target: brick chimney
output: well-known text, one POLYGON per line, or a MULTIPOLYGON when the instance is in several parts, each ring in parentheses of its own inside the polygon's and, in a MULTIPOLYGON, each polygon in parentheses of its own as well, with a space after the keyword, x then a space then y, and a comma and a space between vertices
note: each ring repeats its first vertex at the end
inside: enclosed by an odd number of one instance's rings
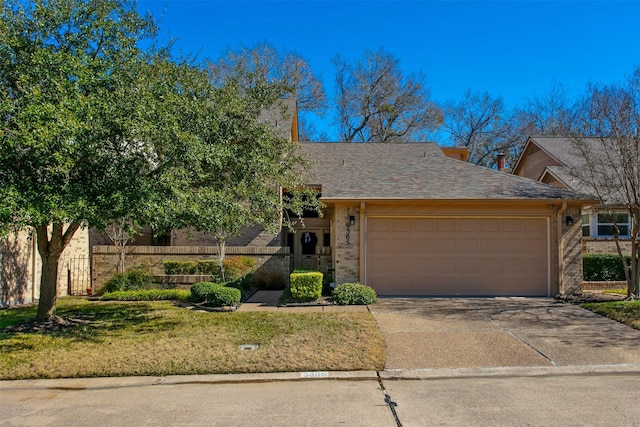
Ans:
POLYGON ((501 152, 497 155, 497 170, 501 172, 504 172, 505 170, 506 162, 506 158, 505 153, 501 152))

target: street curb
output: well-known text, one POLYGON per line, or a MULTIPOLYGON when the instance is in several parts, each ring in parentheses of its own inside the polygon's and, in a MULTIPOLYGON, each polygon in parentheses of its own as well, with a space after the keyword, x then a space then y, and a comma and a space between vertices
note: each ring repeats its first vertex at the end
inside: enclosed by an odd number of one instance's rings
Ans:
POLYGON ((109 377, 87 378, 49 379, 23 380, 12 380, 0 381, 0 390, 23 389, 43 389, 66 390, 70 391, 77 390, 100 389, 189 384, 220 384, 305 381, 322 380, 372 380, 377 381, 377 371, 314 371, 312 372, 260 373, 252 374, 222 374, 200 375, 189 375, 158 377, 151 376, 145 377, 109 377))
POLYGON ((380 371, 379 375, 382 380, 424 380, 476 378, 496 378, 529 377, 588 375, 609 375, 613 374, 626 375, 640 375, 640 364, 624 364, 622 365, 583 365, 561 366, 521 367, 468 368, 440 368, 436 369, 388 370, 380 371))

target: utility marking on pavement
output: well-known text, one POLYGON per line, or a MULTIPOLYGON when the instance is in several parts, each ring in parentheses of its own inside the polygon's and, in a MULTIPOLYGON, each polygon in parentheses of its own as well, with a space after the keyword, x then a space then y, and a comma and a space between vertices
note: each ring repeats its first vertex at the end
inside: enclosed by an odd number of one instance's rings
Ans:
POLYGON ((301 377, 304 378, 325 378, 329 377, 329 373, 325 371, 320 371, 316 372, 301 372, 301 377))
POLYGON ((557 366, 556 362, 530 344, 507 328, 502 325, 497 321, 492 318, 481 309, 476 306, 472 303, 467 301, 467 304, 491 322, 528 347, 537 353, 554 366, 557 366))

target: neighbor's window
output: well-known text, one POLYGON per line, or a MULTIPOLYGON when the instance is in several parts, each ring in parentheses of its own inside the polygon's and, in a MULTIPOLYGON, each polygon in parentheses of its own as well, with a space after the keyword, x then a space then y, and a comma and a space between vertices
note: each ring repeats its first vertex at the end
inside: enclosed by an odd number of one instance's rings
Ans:
POLYGON ((591 235, 590 215, 586 214, 587 215, 582 215, 582 236, 585 237, 590 237, 591 235))
POLYGON ((612 214, 608 213, 597 213, 597 234, 601 237, 614 237, 614 222, 618 227, 620 236, 622 237, 629 236, 629 217, 628 213, 616 213, 612 214))

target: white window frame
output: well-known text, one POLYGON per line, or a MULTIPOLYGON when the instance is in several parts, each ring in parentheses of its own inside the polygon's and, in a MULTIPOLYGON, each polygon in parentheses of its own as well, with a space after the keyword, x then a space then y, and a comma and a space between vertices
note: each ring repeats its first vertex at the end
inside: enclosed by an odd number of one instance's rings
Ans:
POLYGON ((599 212, 592 214, 596 218, 592 221, 593 225, 592 230, 592 235, 596 237, 611 238, 615 237, 613 233, 609 234, 600 234, 600 227, 613 227, 615 223, 611 222, 600 222, 600 215, 619 215, 623 214, 627 216, 627 223, 618 223, 617 226, 626 226, 627 230, 626 234, 620 234, 619 237, 622 238, 629 238, 630 236, 631 225, 630 216, 628 212, 615 211, 611 213, 605 212, 599 212))

